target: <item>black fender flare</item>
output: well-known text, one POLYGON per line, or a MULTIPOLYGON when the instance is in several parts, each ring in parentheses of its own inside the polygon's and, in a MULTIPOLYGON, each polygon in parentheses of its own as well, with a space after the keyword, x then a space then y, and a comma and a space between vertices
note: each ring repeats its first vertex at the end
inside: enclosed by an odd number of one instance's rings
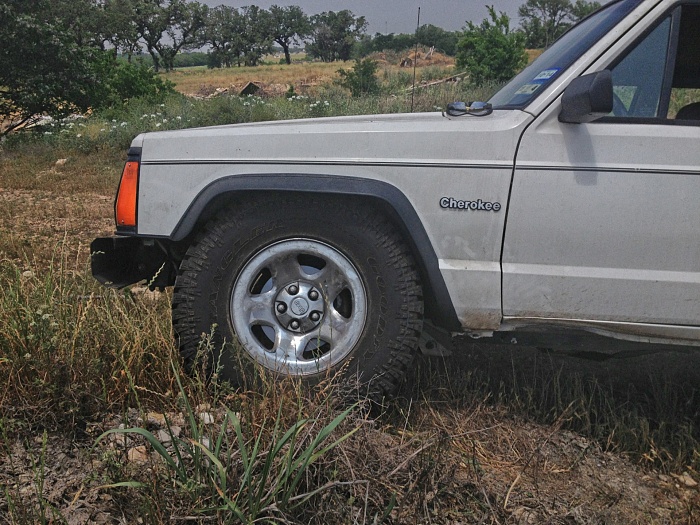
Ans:
POLYGON ((170 235, 172 241, 181 241, 191 234, 211 203, 221 195, 245 192, 288 192, 360 196, 379 201, 390 215, 404 236, 416 259, 424 286, 426 316, 433 320, 434 324, 451 331, 459 331, 461 327, 439 267, 438 259, 422 222, 413 206, 403 192, 391 184, 378 180, 335 175, 287 173, 271 173, 267 174, 233 175, 217 179, 204 188, 194 199, 170 235))

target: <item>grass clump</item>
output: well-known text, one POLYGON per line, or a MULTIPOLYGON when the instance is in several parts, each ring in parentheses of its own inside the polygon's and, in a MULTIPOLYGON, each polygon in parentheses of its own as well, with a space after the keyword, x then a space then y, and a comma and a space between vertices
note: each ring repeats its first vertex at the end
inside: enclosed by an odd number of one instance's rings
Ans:
MULTIPOLYGON (((260 520, 284 519, 327 490, 346 483, 332 479, 333 475, 320 477, 328 480, 321 484, 309 483, 309 477, 316 478, 320 472, 314 468, 332 450, 355 433, 360 427, 355 426, 335 437, 337 431, 356 407, 351 406, 333 417, 334 411, 322 406, 316 418, 305 417, 301 402, 296 407, 287 402, 280 403, 275 417, 262 422, 261 427, 243 423, 250 420, 223 404, 215 409, 197 414, 181 382, 179 373, 174 367, 174 374, 179 388, 185 424, 188 432, 182 437, 164 417, 166 436, 158 437, 148 430, 141 427, 111 429, 99 436, 98 443, 113 434, 141 436, 165 466, 165 474, 171 489, 180 494, 200 516, 219 516, 226 522, 254 523, 260 520), (283 408, 297 415, 288 428, 284 428, 286 417, 282 414, 283 408)), ((158 487, 137 481, 121 481, 108 486, 113 488, 126 486, 154 491, 158 487)))

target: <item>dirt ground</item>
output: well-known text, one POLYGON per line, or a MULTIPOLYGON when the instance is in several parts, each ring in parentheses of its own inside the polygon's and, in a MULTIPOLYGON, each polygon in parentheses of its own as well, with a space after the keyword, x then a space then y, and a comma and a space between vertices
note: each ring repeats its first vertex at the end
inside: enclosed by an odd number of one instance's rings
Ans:
MULTIPOLYGON (((413 402, 414 429, 411 436, 369 425, 347 446, 350 452, 384 459, 367 474, 377 480, 399 478, 413 468, 422 456, 416 452, 422 447, 433 447, 444 455, 444 477, 436 482, 435 493, 426 495, 425 502, 436 509, 431 523, 452 524, 473 523, 455 508, 464 493, 478 488, 488 523, 537 524, 700 524, 699 473, 683 471, 664 473, 604 449, 605 445, 562 428, 561 422, 540 424, 510 415, 497 406, 464 399, 458 403, 446 402, 439 392, 430 391, 413 402)), ((93 473, 110 467, 104 449, 91 450, 92 440, 72 441, 62 434, 30 437, 7 436, 6 448, 12 453, 0 456, 0 486, 30 498, 37 491, 37 457, 43 447, 43 496, 69 524, 129 523, 124 501, 115 501, 93 473)), ((0 262, 12 259, 28 272, 57 258, 87 264, 87 248, 93 236, 111 233, 113 195, 85 194, 58 194, 42 191, 0 189, 0 262)), ((605 379, 616 378, 622 383, 637 381, 642 391, 651 374, 665 375, 695 390, 700 382, 700 352, 650 355, 628 360, 587 361, 575 356, 555 356, 560 371, 582 370, 605 379)), ((456 342, 454 360, 442 362, 440 358, 421 358, 419 365, 436 369, 455 368, 468 374, 476 369, 486 374, 497 368, 521 366, 527 369, 544 350, 528 347, 492 347, 462 339, 456 342)), ((110 415, 89 425, 90 437, 121 424, 129 425, 137 422, 138 414, 110 415)), ((394 523, 418 523, 399 506, 388 519, 394 523)), ((153 458, 126 454, 118 457, 143 465, 153 458)), ((698 418, 697 398, 690 398, 692 417, 698 418)), ((3 510, 0 504, 0 523, 10 522, 3 510)))

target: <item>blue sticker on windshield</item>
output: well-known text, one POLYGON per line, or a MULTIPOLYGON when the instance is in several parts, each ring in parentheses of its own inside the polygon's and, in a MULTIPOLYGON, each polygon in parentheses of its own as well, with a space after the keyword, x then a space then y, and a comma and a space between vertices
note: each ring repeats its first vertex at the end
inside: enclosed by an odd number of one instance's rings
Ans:
POLYGON ((544 83, 553 77, 561 68, 552 68, 545 70, 541 71, 531 82, 538 83, 544 83))

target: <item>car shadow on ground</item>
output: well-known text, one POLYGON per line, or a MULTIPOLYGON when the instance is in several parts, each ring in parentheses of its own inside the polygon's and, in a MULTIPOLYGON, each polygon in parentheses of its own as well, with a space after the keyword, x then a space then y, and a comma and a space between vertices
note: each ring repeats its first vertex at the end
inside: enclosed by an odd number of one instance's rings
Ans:
POLYGON ((465 336, 454 338, 450 356, 434 357, 420 356, 403 392, 404 399, 421 400, 431 403, 449 402, 453 406, 471 407, 480 402, 504 405, 509 412, 543 424, 566 420, 564 426, 597 440, 610 449, 646 459, 655 466, 666 470, 700 466, 700 348, 673 346, 653 346, 641 343, 623 343, 603 337, 590 339, 585 345, 552 336, 553 345, 538 337, 536 347, 526 334, 503 339, 506 343, 477 341, 465 336))

